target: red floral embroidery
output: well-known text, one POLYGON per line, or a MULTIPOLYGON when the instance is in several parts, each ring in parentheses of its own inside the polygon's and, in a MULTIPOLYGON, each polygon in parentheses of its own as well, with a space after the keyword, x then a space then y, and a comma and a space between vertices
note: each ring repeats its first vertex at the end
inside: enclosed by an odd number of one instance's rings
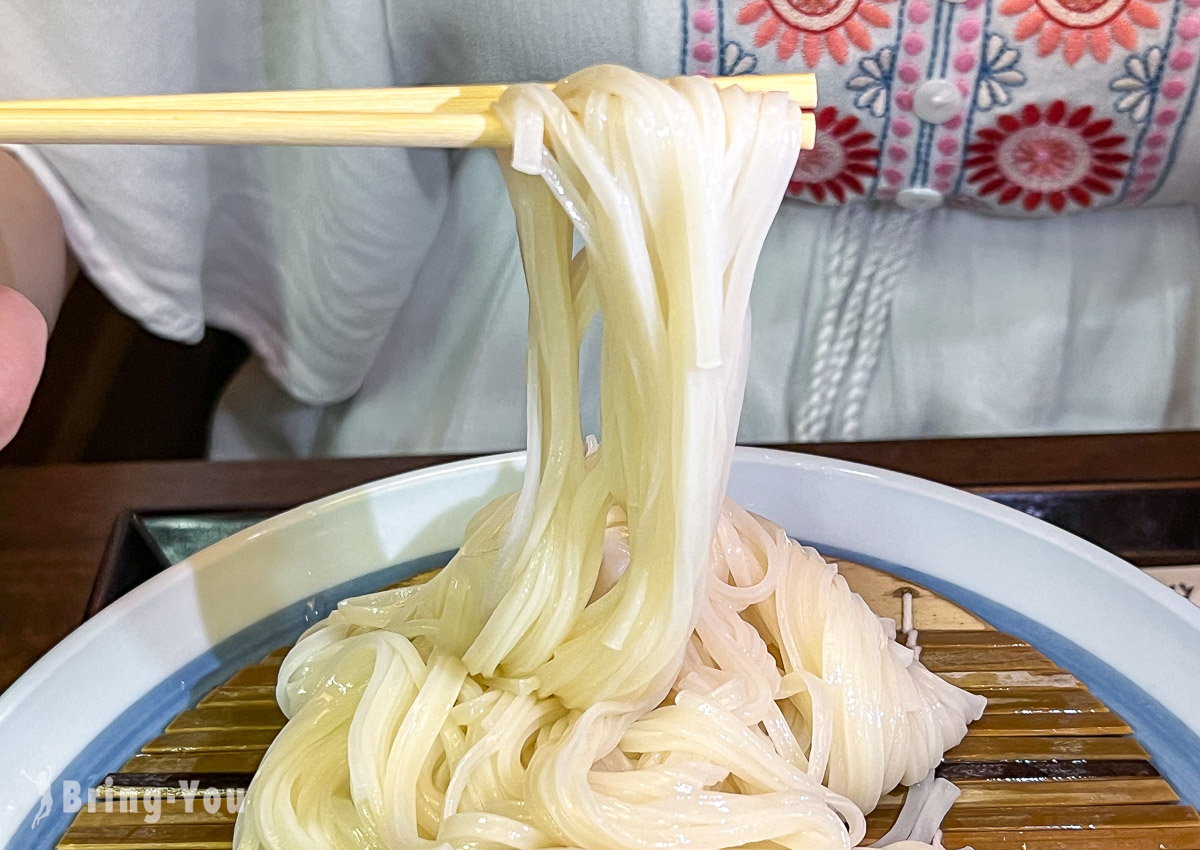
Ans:
POLYGON ((850 43, 864 52, 872 48, 872 36, 869 28, 891 28, 893 17, 880 5, 896 0, 749 0, 738 13, 737 21, 742 24, 760 23, 754 37, 755 46, 762 47, 778 39, 777 54, 781 61, 789 60, 799 47, 806 65, 816 66, 823 53, 827 52, 840 65, 848 60, 850 43))
POLYGON ((1005 205, 1019 201, 1026 211, 1033 212, 1044 203, 1055 212, 1063 211, 1069 200, 1081 207, 1091 206, 1094 195, 1111 196, 1116 183, 1124 178, 1131 157, 1122 150, 1127 140, 1125 136, 1111 132, 1114 121, 1106 118, 1093 120, 1090 105, 1069 110, 1064 101, 1058 100, 1043 109, 1029 104, 1019 113, 998 116, 994 127, 979 129, 964 164, 968 183, 976 186, 980 197, 995 195, 998 204, 1005 205))
POLYGON ((1073 65, 1088 51, 1101 63, 1110 59, 1113 40, 1127 50, 1136 50, 1138 43, 1137 28, 1154 29, 1160 26, 1160 16, 1149 3, 1158 3, 1164 0, 1003 0, 999 7, 1000 13, 1011 16, 1022 15, 1015 28, 1015 39, 1023 41, 1037 36, 1037 52, 1040 57, 1048 55, 1061 47, 1066 64, 1073 65))
POLYGON ((817 114, 817 132, 814 149, 801 153, 789 184, 789 193, 796 196, 807 194, 819 203, 831 196, 839 202, 845 202, 849 193, 863 195, 866 190, 861 180, 876 177, 879 152, 874 134, 858 130, 859 120, 855 115, 840 116, 835 108, 831 106, 820 109, 817 114))

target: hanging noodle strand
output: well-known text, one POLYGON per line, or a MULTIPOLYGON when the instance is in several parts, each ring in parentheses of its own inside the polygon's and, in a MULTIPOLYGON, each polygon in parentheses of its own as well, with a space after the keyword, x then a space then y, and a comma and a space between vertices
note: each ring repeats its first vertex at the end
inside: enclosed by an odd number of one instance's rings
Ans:
MULTIPOLYGON (((607 65, 578 73, 551 90, 538 86, 511 87, 497 107, 515 143, 500 161, 513 203, 530 299, 528 354, 528 457, 523 488, 484 507, 470 523, 461 550, 428 584, 349 600, 302 636, 281 667, 276 696, 288 722, 260 765, 237 824, 235 847, 328 850, 348 848, 605 848, 852 848, 864 841, 866 813, 895 785, 921 782, 982 711, 982 701, 931 675, 822 557, 724 497, 749 360, 749 290, 758 256, 800 148, 800 110, 782 94, 750 94, 695 78, 663 82, 607 65), (585 331, 598 320, 601 333, 600 444, 580 433, 579 350, 585 331)), ((890 840, 895 848, 930 847, 951 794, 926 779, 890 840)))

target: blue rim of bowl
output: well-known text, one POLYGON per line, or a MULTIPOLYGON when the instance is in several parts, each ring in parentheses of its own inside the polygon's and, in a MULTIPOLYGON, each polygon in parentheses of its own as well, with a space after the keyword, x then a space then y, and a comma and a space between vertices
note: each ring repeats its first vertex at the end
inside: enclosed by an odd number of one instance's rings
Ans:
POLYGON ((363 575, 291 604, 250 625, 205 651, 135 701, 79 752, 51 784, 49 813, 34 826, 41 803, 30 811, 6 846, 6 850, 46 850, 53 847, 73 821, 76 813, 65 811, 62 793, 66 781, 78 782, 84 794, 140 751, 150 741, 163 732, 166 725, 243 667, 256 663, 273 650, 292 645, 311 624, 327 617, 341 600, 371 592, 426 571, 445 565, 454 554, 453 550, 419 558, 363 575))

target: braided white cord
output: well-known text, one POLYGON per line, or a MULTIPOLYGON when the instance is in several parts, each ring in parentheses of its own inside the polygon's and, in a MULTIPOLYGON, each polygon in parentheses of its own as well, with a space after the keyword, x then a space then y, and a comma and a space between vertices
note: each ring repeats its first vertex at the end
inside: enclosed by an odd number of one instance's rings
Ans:
POLYGON ((830 353, 824 366, 821 383, 814 388, 811 401, 812 409, 810 427, 807 438, 817 442, 827 437, 835 409, 835 405, 849 359, 870 282, 869 269, 861 269, 854 278, 849 291, 842 305, 830 353))
POLYGON ((892 299, 900 278, 914 254, 920 225, 926 215, 917 211, 897 211, 881 217, 880 229, 872 235, 872 249, 884 255, 865 309, 860 334, 849 371, 839 417, 838 439, 857 440, 861 431, 863 406, 878 360, 889 322, 892 299))
POLYGON ((818 441, 825 428, 825 419, 821 416, 820 403, 826 385, 832 381, 829 369, 831 356, 845 297, 855 278, 862 240, 857 235, 865 213, 855 204, 841 206, 834 215, 824 253, 826 292, 822 312, 816 327, 814 354, 807 389, 801 397, 803 405, 797 416, 799 423, 799 438, 804 441, 818 441))
MULTIPOLYGON (((833 344, 842 302, 851 284, 855 264, 847 255, 851 252, 857 252, 858 246, 857 240, 848 239, 848 233, 857 214, 853 208, 843 205, 834 215, 824 253, 826 289, 825 301, 821 317, 818 322, 811 377, 810 396, 820 387, 825 379, 825 369, 833 344)), ((806 416, 812 415, 806 411, 806 416)))
POLYGON ((855 236, 863 242, 861 247, 862 257, 859 268, 843 307, 828 367, 828 377, 817 400, 820 431, 814 439, 827 439, 832 435, 834 420, 848 368, 857 347, 867 302, 875 287, 879 271, 885 256, 879 249, 879 237, 885 226, 888 213, 878 213, 858 229, 855 236))
POLYGON ((842 206, 835 214, 825 251, 826 297, 816 329, 813 361, 798 417, 798 440, 809 442, 830 438, 855 439, 860 434, 862 409, 888 328, 892 295, 914 252, 918 223, 924 219, 923 213, 892 209, 869 211, 861 203, 842 206))

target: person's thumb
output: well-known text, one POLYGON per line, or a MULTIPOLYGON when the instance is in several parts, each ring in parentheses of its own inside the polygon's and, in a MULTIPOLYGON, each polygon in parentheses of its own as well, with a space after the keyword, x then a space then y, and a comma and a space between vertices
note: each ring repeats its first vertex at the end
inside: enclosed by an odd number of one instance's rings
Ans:
POLYGON ((48 333, 47 323, 41 312, 23 295, 8 287, 0 285, 0 449, 8 444, 15 435, 26 413, 43 370, 48 333))

